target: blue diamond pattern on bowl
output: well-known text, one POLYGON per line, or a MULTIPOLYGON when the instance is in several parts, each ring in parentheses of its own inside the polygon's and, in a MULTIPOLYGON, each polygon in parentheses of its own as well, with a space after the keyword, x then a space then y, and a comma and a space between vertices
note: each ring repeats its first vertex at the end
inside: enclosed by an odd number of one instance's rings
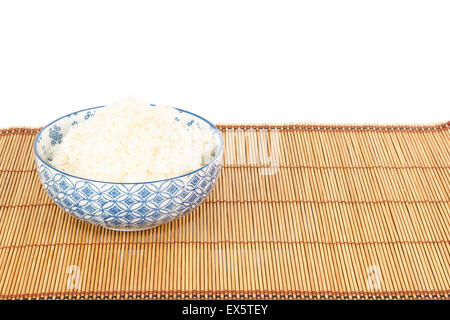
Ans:
POLYGON ((114 198, 118 197, 120 194, 120 192, 114 187, 107 193, 110 195, 114 198))
POLYGON ((166 190, 171 194, 175 194, 178 190, 178 188, 174 185, 170 185, 168 189, 166 190))
POLYGON ((93 192, 89 187, 85 187, 82 191, 86 196, 89 196, 93 194, 93 192))
POLYGON ((148 197, 151 193, 147 190, 149 189, 143 188, 142 189, 138 194, 144 199, 148 197))
POLYGON ((128 205, 131 205, 135 203, 135 201, 129 197, 125 199, 124 202, 125 203, 128 205))

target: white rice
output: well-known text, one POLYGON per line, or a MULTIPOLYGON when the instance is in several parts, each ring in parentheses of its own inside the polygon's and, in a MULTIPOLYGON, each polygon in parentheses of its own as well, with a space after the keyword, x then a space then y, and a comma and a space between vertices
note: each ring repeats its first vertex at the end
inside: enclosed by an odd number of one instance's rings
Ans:
POLYGON ((84 178, 112 182, 143 182, 164 179, 186 174, 199 168, 213 158, 218 142, 218 136, 208 124, 197 121, 191 126, 185 124, 195 118, 185 113, 181 113, 174 108, 163 106, 151 106, 147 103, 131 98, 125 98, 105 107, 97 110, 95 116, 70 128, 63 138, 60 144, 55 147, 53 158, 50 162, 53 166, 67 173, 84 178))

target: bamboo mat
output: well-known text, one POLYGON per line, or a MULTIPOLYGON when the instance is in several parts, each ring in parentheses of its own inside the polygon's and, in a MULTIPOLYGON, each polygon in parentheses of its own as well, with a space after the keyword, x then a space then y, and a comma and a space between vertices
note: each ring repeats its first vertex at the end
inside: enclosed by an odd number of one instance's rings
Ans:
POLYGON ((151 230, 126 233, 103 229, 77 220, 54 205, 41 186, 33 163, 32 142, 38 129, 20 128, 0 129, 0 299, 305 299, 450 299, 450 122, 438 125, 426 126, 220 125, 225 141, 224 164, 218 183, 209 198, 196 210, 180 219, 151 230))

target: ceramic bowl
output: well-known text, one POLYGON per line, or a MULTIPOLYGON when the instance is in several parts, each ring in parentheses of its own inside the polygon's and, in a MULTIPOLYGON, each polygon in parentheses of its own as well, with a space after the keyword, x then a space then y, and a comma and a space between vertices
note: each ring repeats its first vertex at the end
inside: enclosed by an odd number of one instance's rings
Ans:
POLYGON ((84 221, 110 229, 123 231, 142 230, 151 228, 181 217, 195 209, 209 194, 215 185, 221 169, 224 142, 220 131, 211 123, 202 117, 181 109, 177 109, 186 126, 194 125, 209 126, 217 137, 219 142, 215 150, 215 156, 207 163, 198 169, 186 174, 163 180, 132 183, 118 183, 92 180, 79 177, 66 173, 54 167, 49 163, 56 145, 60 144, 65 135, 70 128, 81 121, 89 121, 101 107, 94 107, 69 114, 52 122, 39 131, 34 141, 34 152, 36 165, 39 177, 44 188, 48 194, 58 206, 71 215, 84 221))

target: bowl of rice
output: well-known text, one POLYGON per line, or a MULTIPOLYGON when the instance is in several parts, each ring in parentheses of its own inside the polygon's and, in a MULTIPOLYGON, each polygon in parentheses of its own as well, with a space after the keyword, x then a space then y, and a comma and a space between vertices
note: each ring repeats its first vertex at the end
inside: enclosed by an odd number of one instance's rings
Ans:
POLYGON ((221 133, 212 123, 201 117, 185 110, 164 106, 151 105, 132 98, 126 98, 105 106, 91 108, 71 113, 52 122, 39 131, 34 141, 34 154, 37 171, 44 189, 57 205, 71 215, 82 220, 105 228, 123 231, 133 231, 149 229, 181 217, 195 209, 209 195, 217 181, 221 169, 224 142, 221 133))

